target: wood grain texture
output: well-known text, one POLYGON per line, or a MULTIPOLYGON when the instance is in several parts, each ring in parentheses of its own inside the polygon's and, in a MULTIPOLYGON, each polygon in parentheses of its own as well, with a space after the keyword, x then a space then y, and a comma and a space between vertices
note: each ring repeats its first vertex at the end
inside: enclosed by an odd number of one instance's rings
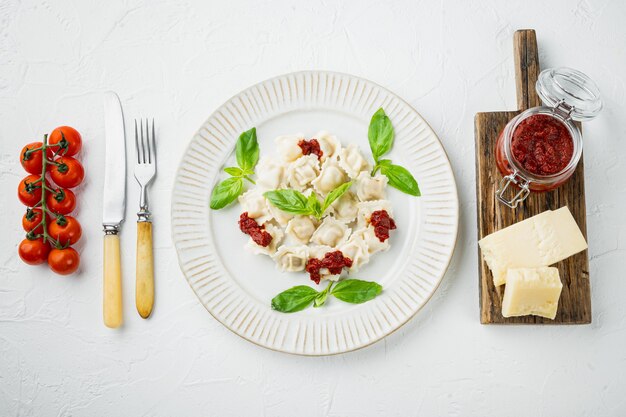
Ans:
POLYGON ((515 32, 514 37, 514 61, 516 70, 515 73, 518 109, 523 110, 541 105, 541 101, 535 89, 535 84, 538 78, 540 71, 536 35, 534 30, 520 30, 515 32))
POLYGON ((152 311, 154 303, 154 268, 153 253, 152 222, 137 222, 137 238, 136 261, 136 307, 139 314, 142 318, 148 318, 152 311))
MULTIPOLYGON (((584 166, 582 157, 572 177, 562 186, 553 191, 542 193, 532 192, 528 198, 514 210, 497 201, 495 194, 498 183, 502 177, 496 166, 495 147, 497 137, 510 119, 529 107, 540 105, 540 100, 535 91, 535 84, 539 73, 538 54, 535 31, 531 30, 520 30, 515 33, 514 42, 516 73, 517 103, 520 107, 520 111, 478 113, 475 118, 477 205, 478 239, 517 222, 528 218, 547 210, 553 210, 567 205, 586 238, 586 217, 584 179, 584 166)), ((496 323, 505 324, 587 324, 591 322, 591 305, 588 251, 586 250, 556 264, 559 270, 563 286, 557 314, 555 320, 532 316, 504 318, 501 314, 501 303, 505 286, 494 287, 492 273, 483 260, 479 248, 479 278, 480 312, 481 323, 486 324, 496 323)))
POLYGON ((121 261, 120 252, 120 239, 118 235, 104 235, 104 242, 103 267, 103 316, 104 324, 110 328, 116 328, 120 326, 123 320, 122 289, 121 261))

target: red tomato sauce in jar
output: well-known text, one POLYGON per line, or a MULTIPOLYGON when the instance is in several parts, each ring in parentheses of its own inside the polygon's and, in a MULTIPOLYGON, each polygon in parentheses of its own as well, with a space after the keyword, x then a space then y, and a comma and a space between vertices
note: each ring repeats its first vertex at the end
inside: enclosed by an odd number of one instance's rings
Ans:
POLYGON ((548 115, 536 114, 522 120, 513 132, 511 143, 512 155, 522 167, 532 174, 545 176, 556 174, 563 170, 571 161, 574 151, 573 138, 565 125, 557 119, 548 115))
MULTIPOLYGON (((580 129, 576 122, 588 121, 596 117, 602 109, 602 102, 597 85, 585 74, 570 68, 563 67, 543 70, 534 86, 542 104, 522 110, 505 125, 496 142, 495 151, 496 164, 503 178, 497 179, 495 197, 503 204, 514 209, 529 196, 531 192, 542 192, 554 190, 562 185, 574 175, 582 154, 582 137, 580 129)), ((491 156, 487 150, 485 157, 491 156)))
POLYGON ((255 243, 260 246, 266 247, 270 244, 272 240, 272 236, 266 231, 264 226, 260 225, 253 219, 248 216, 248 212, 245 212, 240 215, 239 224, 240 229, 243 233, 248 234, 255 243))
POLYGON ((310 279, 319 285, 321 278, 321 269, 328 269, 329 273, 333 275, 340 274, 344 267, 351 267, 353 262, 350 258, 344 256, 340 250, 326 253, 323 259, 312 258, 308 260, 305 269, 310 275, 310 279))
POLYGON ((396 229, 395 221, 391 218, 386 210, 380 210, 372 212, 370 219, 370 223, 374 226, 374 233, 381 243, 385 241, 389 238, 389 231, 396 229))
POLYGON ((298 141, 298 146, 301 148, 303 155, 308 155, 313 154, 317 156, 319 161, 323 154, 323 152, 320 147, 319 141, 317 139, 303 140, 298 141))

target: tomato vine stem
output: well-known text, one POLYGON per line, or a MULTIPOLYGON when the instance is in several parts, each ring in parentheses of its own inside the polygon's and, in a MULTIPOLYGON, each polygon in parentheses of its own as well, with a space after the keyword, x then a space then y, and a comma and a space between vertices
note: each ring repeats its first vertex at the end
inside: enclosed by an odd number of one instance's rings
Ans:
MULTIPOLYGON (((44 149, 44 147, 43 146, 35 148, 29 149, 27 149, 24 153, 24 158, 26 158, 30 156, 33 153, 37 151, 43 151, 44 149)), ((62 146, 60 142, 56 144, 47 145, 48 148, 57 148, 62 146)))
POLYGON ((42 219, 39 225, 32 229, 30 233, 41 225, 42 227, 42 233, 35 235, 37 238, 41 236, 44 242, 48 242, 58 249, 61 245, 58 239, 54 239, 48 234, 47 223, 47 218, 46 214, 48 213, 56 215, 49 210, 46 203, 46 192, 48 191, 54 193, 56 192, 46 185, 45 178, 47 171, 48 162, 54 164, 54 161, 48 160, 47 153, 47 148, 57 146, 55 145, 48 145, 47 141, 49 136, 45 133, 43 140, 41 149, 42 153, 42 171, 40 179, 37 181, 42 184, 41 189, 41 201, 35 205, 41 207, 42 211, 42 219))

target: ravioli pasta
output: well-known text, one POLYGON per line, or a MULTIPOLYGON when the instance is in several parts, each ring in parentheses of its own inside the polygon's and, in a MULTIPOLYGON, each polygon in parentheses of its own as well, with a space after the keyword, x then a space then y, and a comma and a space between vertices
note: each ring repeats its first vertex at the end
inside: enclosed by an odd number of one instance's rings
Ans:
POLYGON ((378 174, 372 177, 368 172, 362 171, 356 178, 356 193, 360 201, 378 200, 386 198, 386 188, 388 181, 387 177, 380 174, 378 174))
POLYGON ((339 248, 344 255, 350 258, 353 262, 350 272, 357 272, 361 266, 369 262, 370 255, 369 254, 369 248, 367 243, 360 234, 354 233, 347 242, 343 243, 339 248))
POLYGON ((303 135, 298 134, 296 135, 290 135, 280 136, 275 139, 275 143, 279 154, 281 158, 284 162, 290 162, 294 161, 303 155, 302 150, 297 144, 303 139, 303 135))
POLYGON ((335 219, 331 216, 327 216, 316 230, 311 237, 311 242, 321 245, 324 245, 332 247, 336 247, 348 239, 352 230, 346 226, 346 224, 335 219))
POLYGON ((313 188, 321 195, 325 195, 340 185, 347 181, 347 176, 344 170, 341 168, 336 160, 329 159, 322 166, 319 176, 312 181, 313 188))
POLYGON ((278 249, 272 257, 276 262, 276 263, 281 270, 287 272, 295 272, 304 270, 308 257, 309 251, 307 245, 291 246, 282 245, 278 249))
POLYGON ((333 210, 334 216, 336 219, 345 223, 349 223, 355 220, 357 216, 358 210, 358 200, 355 193, 351 191, 347 191, 338 199, 331 206, 333 210))
POLYGON ((313 138, 317 140, 323 153, 321 157, 321 162, 324 162, 328 159, 337 159, 338 156, 341 150, 341 145, 336 136, 332 135, 325 131, 319 131, 313 138))
POLYGON ((377 211, 384 210, 391 216, 393 216, 393 212, 392 207, 390 202, 386 200, 377 200, 373 201, 364 201, 357 203, 357 226, 361 228, 369 225, 371 216, 373 212, 377 211))
POLYGON ((254 254, 262 254, 270 256, 275 253, 282 242, 284 237, 284 233, 282 229, 270 223, 264 225, 267 232, 272 236, 272 240, 269 246, 265 247, 261 246, 256 243, 250 238, 246 244, 246 248, 254 254))
POLYGON ((381 251, 385 251, 389 249, 389 240, 382 242, 376 237, 373 226, 370 225, 362 229, 358 230, 353 234, 357 237, 363 240, 367 248, 370 255, 381 251))
POLYGON ((270 190, 283 188, 286 185, 285 180, 286 170, 284 165, 278 161, 270 158, 264 157, 266 158, 261 158, 255 169, 256 175, 256 183, 259 188, 263 190, 270 190))
MULTIPOLYGON (((322 131, 307 139, 301 134, 279 136, 275 140, 276 156, 262 156, 256 168, 256 186, 239 197, 241 213, 245 213, 273 238, 268 246, 261 246, 249 238, 245 247, 253 253, 269 256, 281 272, 304 272, 310 259, 324 259, 326 255, 339 251, 353 263, 346 273, 356 273, 372 259, 373 255, 389 248, 389 238, 381 241, 372 222, 372 213, 385 210, 390 217, 393 213, 391 203, 386 199, 387 177, 380 175, 371 175, 371 164, 355 143, 343 147, 335 135, 322 131), (267 191, 285 189, 298 190, 308 199, 314 193, 320 203, 335 189, 348 181, 352 181, 352 187, 328 206, 320 219, 310 215, 294 215, 283 211, 270 203, 262 194, 267 191)), ((320 268, 320 275, 323 280, 338 280, 342 274, 332 274, 328 269, 320 268)))
POLYGON ((269 204, 260 191, 252 189, 248 191, 237 198, 242 208, 242 212, 247 212, 249 217, 255 219, 258 224, 263 224, 270 220, 272 217, 269 210, 269 204))
POLYGON ((307 156, 302 156, 288 165, 287 174, 288 185, 295 190, 302 191, 309 187, 312 182, 317 179, 320 173, 320 167, 318 158, 314 155, 305 155, 307 156))
POLYGON ((347 147, 342 149, 340 153, 339 162, 340 165, 349 176, 351 179, 357 178, 360 172, 365 171, 369 171, 369 165, 368 163, 361 153, 357 145, 351 144, 347 147))
POLYGON ((289 238, 296 242, 307 244, 312 236, 316 229, 316 225, 313 219, 309 216, 296 216, 289 221, 285 230, 285 232, 289 238))

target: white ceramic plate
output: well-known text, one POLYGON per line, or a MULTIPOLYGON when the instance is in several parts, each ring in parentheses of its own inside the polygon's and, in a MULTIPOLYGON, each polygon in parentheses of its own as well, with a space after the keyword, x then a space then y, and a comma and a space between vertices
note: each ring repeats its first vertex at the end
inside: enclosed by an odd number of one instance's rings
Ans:
POLYGON ((201 302, 214 317, 238 335, 256 344, 279 351, 307 355, 327 355, 358 349, 379 340, 404 324, 429 300, 443 277, 454 249, 458 224, 458 202, 454 177, 445 151, 433 131, 417 112, 396 95, 369 81, 345 74, 318 71, 293 73, 264 81, 236 95, 213 113, 194 136, 181 161, 174 185, 172 203, 172 234, 182 271, 201 302), (242 248, 247 239, 238 229, 237 220, 241 210, 238 203, 219 211, 209 210, 210 190, 222 177, 225 164, 234 165, 234 145, 241 132, 256 126, 262 155, 275 154, 273 139, 278 135, 301 132, 309 136, 322 129, 337 135, 343 146, 353 142, 371 159, 367 138, 369 119, 380 106, 384 108, 395 128, 395 142, 389 158, 409 169, 418 181, 423 196, 415 199, 390 187, 388 191, 398 229, 391 234, 391 250, 373 256, 354 278, 378 281, 384 288, 383 293, 372 301, 359 305, 351 305, 329 297, 325 306, 288 314, 272 311, 270 299, 278 293, 295 285, 312 284, 305 273, 281 273, 270 258, 249 253, 242 248))

